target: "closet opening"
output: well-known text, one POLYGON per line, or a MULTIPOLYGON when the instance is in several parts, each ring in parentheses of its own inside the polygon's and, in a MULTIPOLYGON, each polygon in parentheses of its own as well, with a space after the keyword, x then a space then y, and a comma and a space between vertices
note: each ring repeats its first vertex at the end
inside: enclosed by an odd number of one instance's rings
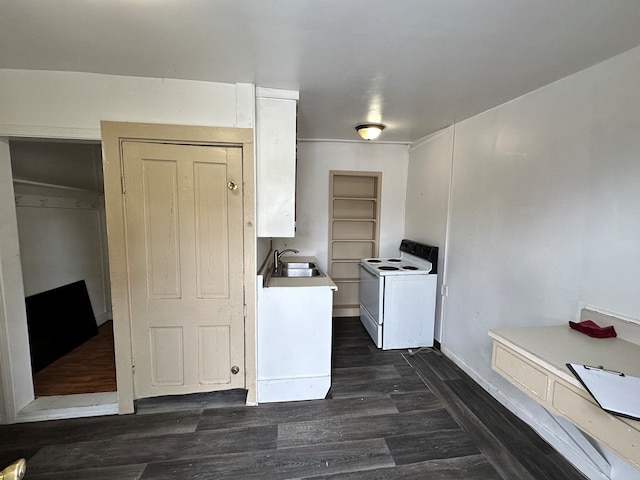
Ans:
MULTIPOLYGON (((42 401, 55 397, 91 394, 109 394, 107 404, 116 400, 116 379, 107 244, 101 146, 99 142, 35 140, 11 140, 9 143, 26 310, 35 397, 43 410, 42 401)), ((93 399, 90 404, 102 403, 93 399)))

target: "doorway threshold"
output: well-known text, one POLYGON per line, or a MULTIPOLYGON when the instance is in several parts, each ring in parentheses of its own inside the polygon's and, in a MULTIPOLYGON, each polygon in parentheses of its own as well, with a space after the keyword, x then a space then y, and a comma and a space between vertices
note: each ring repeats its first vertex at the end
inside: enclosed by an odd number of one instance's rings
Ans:
POLYGON ((106 392, 102 393, 97 393, 81 394, 58 396, 45 396, 37 398, 18 413, 17 422, 21 423, 50 420, 76 418, 118 414, 118 401, 117 392, 106 392))

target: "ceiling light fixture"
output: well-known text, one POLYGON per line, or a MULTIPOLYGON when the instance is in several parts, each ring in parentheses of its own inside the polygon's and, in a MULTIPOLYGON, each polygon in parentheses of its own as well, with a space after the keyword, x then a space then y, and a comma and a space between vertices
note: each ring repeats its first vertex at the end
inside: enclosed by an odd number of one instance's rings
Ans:
POLYGON ((385 125, 377 123, 362 123, 355 126, 356 130, 361 137, 366 140, 373 140, 377 138, 385 128, 385 125))

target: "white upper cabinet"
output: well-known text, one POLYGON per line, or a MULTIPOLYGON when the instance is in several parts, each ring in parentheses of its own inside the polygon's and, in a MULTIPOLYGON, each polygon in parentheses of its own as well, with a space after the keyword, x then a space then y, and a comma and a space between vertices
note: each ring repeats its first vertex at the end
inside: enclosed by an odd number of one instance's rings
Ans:
POLYGON ((295 196, 296 174, 296 120, 298 92, 257 88, 256 93, 256 115, 257 189, 257 237, 295 237, 295 196))

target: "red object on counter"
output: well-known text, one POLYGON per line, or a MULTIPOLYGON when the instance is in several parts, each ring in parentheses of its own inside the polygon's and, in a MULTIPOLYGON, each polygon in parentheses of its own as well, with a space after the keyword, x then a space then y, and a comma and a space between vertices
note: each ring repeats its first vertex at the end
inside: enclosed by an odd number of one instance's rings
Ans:
POLYGON ((598 338, 609 338, 616 337, 617 334, 613 326, 601 327, 594 322, 590 320, 586 320, 581 322, 576 322, 568 321, 571 328, 587 335, 591 337, 598 338))

